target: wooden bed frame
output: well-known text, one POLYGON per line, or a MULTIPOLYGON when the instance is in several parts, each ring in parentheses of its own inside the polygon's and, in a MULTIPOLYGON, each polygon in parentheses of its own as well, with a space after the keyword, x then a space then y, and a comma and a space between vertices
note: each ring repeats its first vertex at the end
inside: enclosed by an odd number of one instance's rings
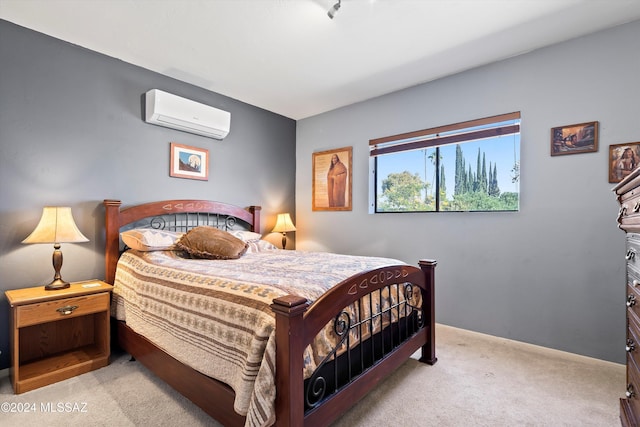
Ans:
MULTIPOLYGON (((291 295, 274 299, 272 306, 276 320, 276 426, 321 426, 330 424, 343 414, 383 379, 405 362, 416 351, 421 350, 420 362, 433 364, 437 361, 435 350, 434 284, 436 260, 419 260, 419 267, 403 266, 404 277, 398 280, 398 266, 363 272, 338 284, 311 305, 303 298, 291 295), (400 282, 419 287, 422 294, 423 323, 418 331, 335 393, 323 400, 321 404, 305 412, 303 368, 303 351, 321 329, 340 314, 344 307, 381 288, 400 282)), ((233 411, 234 393, 230 387, 183 364, 167 354, 145 338, 129 329, 124 322, 119 322, 116 328, 119 346, 162 379, 225 426, 244 426, 246 418, 233 411)), ((119 233, 121 228, 146 218, 176 213, 213 213, 227 215, 241 220, 250 226, 251 231, 260 231, 260 207, 253 206, 246 209, 222 203, 198 200, 167 200, 120 209, 121 202, 117 200, 105 200, 105 254, 106 282, 114 284, 116 267, 121 250, 119 233)))

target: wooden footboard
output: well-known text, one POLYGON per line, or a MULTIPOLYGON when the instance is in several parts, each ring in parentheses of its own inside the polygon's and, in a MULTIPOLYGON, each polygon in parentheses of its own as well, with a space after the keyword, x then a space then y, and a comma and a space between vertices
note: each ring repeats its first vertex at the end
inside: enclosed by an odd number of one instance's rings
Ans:
MULTIPOLYGON (((276 314, 276 426, 312 426, 327 425, 339 417, 382 380, 402 364, 416 351, 421 349, 420 361, 433 365, 437 360, 435 353, 434 284, 436 260, 421 260, 418 268, 407 266, 397 266, 382 268, 353 277, 336 286, 309 307, 305 299, 291 295, 275 299, 272 308, 276 314), (421 291, 421 325, 416 331, 395 345, 379 359, 364 368, 362 372, 350 379, 348 383, 329 393, 320 404, 305 411, 305 395, 303 375, 303 352, 325 325, 333 319, 337 322, 344 308, 383 288, 401 284, 411 289, 416 286, 421 291)), ((321 384, 327 383, 322 379, 321 384)))

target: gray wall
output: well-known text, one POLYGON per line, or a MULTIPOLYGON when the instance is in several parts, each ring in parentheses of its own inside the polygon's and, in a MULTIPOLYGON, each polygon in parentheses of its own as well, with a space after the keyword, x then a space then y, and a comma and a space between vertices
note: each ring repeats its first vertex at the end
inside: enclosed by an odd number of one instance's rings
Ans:
POLYGON ((640 140, 638 100, 640 96, 640 21, 533 52, 297 122, 296 222, 297 248, 359 254, 391 256, 413 264, 420 258, 437 259, 436 320, 441 323, 617 362, 624 362, 625 305, 624 234, 616 228, 617 203, 608 180, 608 145, 640 140), (368 140, 375 138, 514 111, 522 112, 521 155, 521 210, 517 213, 462 213, 368 214, 368 140), (312 212, 311 207, 311 153, 353 145, 353 210, 349 212, 312 212), (599 152, 550 157, 550 128, 590 121, 600 121, 599 152))
POLYGON ((294 213, 295 171, 295 121, 240 102, 46 36, 0 20, 0 291, 0 370, 9 366, 8 337, 9 308, 3 290, 42 285, 51 281, 53 274, 51 263, 52 245, 23 245, 19 243, 35 228, 44 205, 70 205, 80 230, 91 240, 88 244, 63 244, 64 261, 62 277, 72 281, 104 277, 102 200, 108 198, 121 199, 125 205, 170 198, 200 198, 230 202, 242 206, 253 204, 262 205, 262 231, 268 239, 279 245, 280 235, 269 234, 278 212, 287 211, 294 213), (231 132, 223 142, 147 124, 141 118, 143 93, 152 88, 157 88, 231 112, 231 132), (208 182, 169 177, 169 142, 209 149, 210 173, 208 182))

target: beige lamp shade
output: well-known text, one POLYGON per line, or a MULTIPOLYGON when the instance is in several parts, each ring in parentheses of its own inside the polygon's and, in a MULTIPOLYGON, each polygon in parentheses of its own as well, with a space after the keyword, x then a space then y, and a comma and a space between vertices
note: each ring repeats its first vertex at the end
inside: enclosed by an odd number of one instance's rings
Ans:
POLYGON ((52 207, 48 206, 43 208, 42 216, 38 224, 32 233, 21 242, 24 243, 70 243, 85 242, 89 241, 80 231, 75 224, 70 207, 52 207))
POLYGON ((43 212, 40 221, 34 231, 21 243, 54 243, 54 249, 52 262, 55 272, 53 281, 45 286, 45 290, 57 290, 67 288, 71 285, 62 279, 60 272, 62 266, 63 260, 60 243, 72 243, 87 242, 88 240, 80 231, 77 227, 73 219, 70 207, 52 207, 48 206, 43 208, 43 212))
POLYGON ((296 227, 294 225, 292 221, 289 213, 282 213, 278 214, 276 224, 272 231, 273 232, 279 232, 284 233, 292 231, 296 231, 296 227))

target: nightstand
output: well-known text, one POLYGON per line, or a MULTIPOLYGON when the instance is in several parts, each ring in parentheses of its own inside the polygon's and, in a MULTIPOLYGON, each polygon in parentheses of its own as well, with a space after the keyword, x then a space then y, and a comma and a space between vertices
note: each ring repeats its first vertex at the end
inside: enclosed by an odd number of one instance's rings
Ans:
POLYGON ((5 291, 6 296, 11 307, 11 328, 10 332, 11 358, 11 379, 15 394, 19 394, 108 365, 110 353, 110 293, 113 287, 107 283, 97 280, 72 283, 69 288, 52 291, 45 290, 43 286, 5 291))

